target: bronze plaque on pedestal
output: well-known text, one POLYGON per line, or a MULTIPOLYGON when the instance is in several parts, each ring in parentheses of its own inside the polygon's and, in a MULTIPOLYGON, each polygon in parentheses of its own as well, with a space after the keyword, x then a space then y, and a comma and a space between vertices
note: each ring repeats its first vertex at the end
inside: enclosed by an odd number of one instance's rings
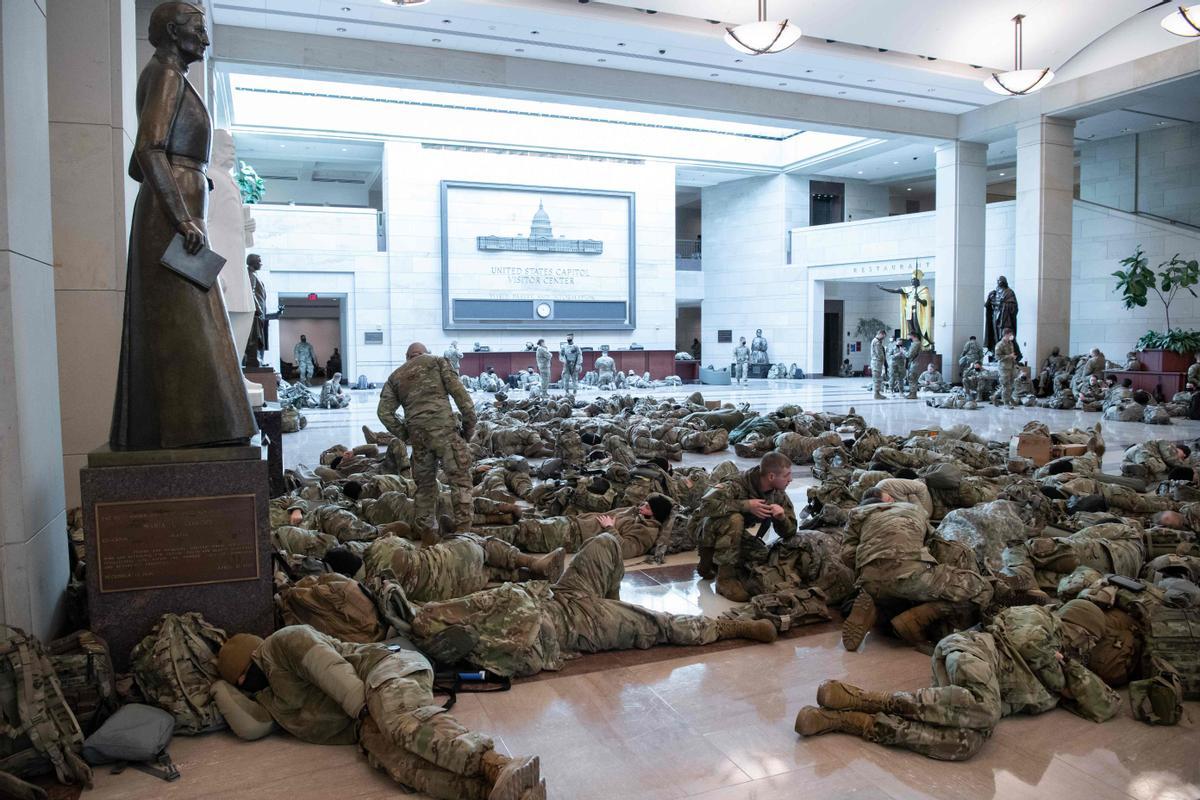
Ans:
POLYGON ((95 504, 96 524, 97 578, 101 593, 254 580, 260 577, 255 494, 122 502, 103 502, 95 504))

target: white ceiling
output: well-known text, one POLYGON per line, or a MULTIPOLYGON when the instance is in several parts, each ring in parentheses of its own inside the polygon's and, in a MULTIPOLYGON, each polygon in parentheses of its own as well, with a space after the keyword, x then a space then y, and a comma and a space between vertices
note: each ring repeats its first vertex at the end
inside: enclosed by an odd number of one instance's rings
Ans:
MULTIPOLYGON (((782 54, 761 57, 741 56, 723 43, 724 25, 753 19, 756 0, 436 0, 415 8, 398 8, 373 0, 210 0, 216 24, 388 42, 653 73, 959 114, 1000 99, 981 87, 989 68, 1009 69, 1012 57, 1012 15, 1025 13, 1025 65, 1059 67, 1090 43, 1153 4, 1154 0, 935 0, 767 0, 770 18, 789 17, 806 31, 802 43, 782 54)), ((1081 113, 1076 140, 1096 140, 1200 119, 1200 77, 1142 92, 1081 113)), ((934 173, 933 143, 894 138, 878 145, 807 168, 805 172, 884 183, 920 182, 934 173)), ((677 168, 679 186, 701 187, 760 173, 702 165, 677 168)), ((992 143, 987 153, 993 180, 1015 157, 1013 140, 992 143)), ((327 161, 344 143, 323 143, 313 155, 327 161)), ((272 162, 279 141, 253 157, 272 162)), ((239 135, 239 147, 259 145, 239 135)))

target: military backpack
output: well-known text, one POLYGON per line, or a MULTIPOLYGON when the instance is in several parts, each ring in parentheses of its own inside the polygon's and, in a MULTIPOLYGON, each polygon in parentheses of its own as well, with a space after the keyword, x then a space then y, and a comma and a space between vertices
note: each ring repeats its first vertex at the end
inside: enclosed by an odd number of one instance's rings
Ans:
POLYGON ((0 788, 6 793, 27 793, 34 790, 18 778, 38 775, 53 771, 60 782, 67 784, 78 783, 91 787, 92 772, 77 754, 83 743, 82 732, 65 699, 49 657, 39 640, 16 628, 0 625, 0 788))
POLYGON ((1151 678, 1130 682, 1129 687, 1130 705, 1135 718, 1153 725, 1176 725, 1183 715, 1183 689, 1178 672, 1170 665, 1156 658, 1152 665, 1153 672, 1151 678))
POLYGON ((97 729, 120 706, 115 686, 115 675, 108 647, 104 640, 90 631, 82 630, 51 642, 47 648, 64 696, 85 736, 97 729))
POLYGON ((218 709, 212 690, 213 683, 218 680, 217 655, 226 638, 225 632, 212 626, 196 611, 180 615, 165 613, 150 633, 134 647, 130 659, 134 679, 148 702, 170 712, 176 721, 175 733, 193 735, 225 728, 225 722, 218 709))
POLYGON ((1200 699, 1200 608, 1173 608, 1161 606, 1152 610, 1145 633, 1144 662, 1147 666, 1145 674, 1154 674, 1152 667, 1156 660, 1167 663, 1178 675, 1183 698, 1190 700, 1200 699))

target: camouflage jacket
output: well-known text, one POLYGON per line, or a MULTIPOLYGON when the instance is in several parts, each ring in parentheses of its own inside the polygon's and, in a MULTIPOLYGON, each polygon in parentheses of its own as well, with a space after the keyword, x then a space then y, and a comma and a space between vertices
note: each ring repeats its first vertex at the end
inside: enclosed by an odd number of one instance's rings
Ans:
POLYGON ((535 353, 535 359, 539 372, 551 369, 552 356, 551 351, 544 346, 537 346, 535 353))
POLYGON ((408 426, 415 426, 427 433, 452 433, 458 429, 448 399, 452 397, 462 418, 462 426, 465 431, 472 431, 476 423, 476 414, 469 394, 447 360, 427 353, 408 360, 390 375, 381 392, 377 413, 380 420, 392 435, 408 440, 408 426), (403 406, 404 411, 403 421, 396 416, 396 411, 403 406))
POLYGON ((1015 346, 1011 340, 1003 339, 997 343, 994 352, 1000 369, 1006 371, 1011 371, 1015 368, 1016 362, 1015 346))
POLYGON ((929 518, 923 507, 905 502, 890 502, 857 507, 850 511, 842 543, 841 560, 857 573, 873 561, 920 561, 933 564, 936 560, 925 546, 929 518))
POLYGON ((391 652, 383 644, 358 644, 343 642, 322 633, 307 625, 284 627, 267 638, 252 657, 268 679, 269 687, 255 694, 254 698, 282 728, 303 741, 319 744, 352 744, 355 740, 355 723, 366 702, 366 687, 370 673, 386 659, 397 659, 403 662, 402 674, 432 671, 429 662, 416 651, 391 652))
POLYGON ((1036 714, 1055 708, 1066 696, 1071 699, 1063 704, 1070 710, 1094 721, 1109 719, 1116 713, 1120 698, 1085 666, 1070 658, 1059 661, 1058 655, 1063 649, 1061 622, 1056 615, 1040 606, 1019 606, 1003 609, 986 629, 993 637, 999 660, 997 674, 999 680, 1003 715, 1022 713, 1036 714))
POLYGON ((871 340, 870 351, 870 360, 872 364, 882 366, 885 362, 885 358, 886 354, 884 342, 876 337, 871 340))
POLYGON ((794 535, 797 530, 796 514, 790 499, 785 491, 775 490, 762 491, 759 487, 760 467, 756 466, 739 473, 736 477, 718 484, 707 491, 701 499, 697 513, 702 518, 722 517, 740 513, 745 520, 747 531, 763 523, 749 511, 749 500, 760 499, 767 503, 780 505, 784 510, 784 518, 770 521, 777 534, 784 538, 794 535))
POLYGON ((598 513, 587 513, 578 515, 575 520, 585 540, 605 530, 599 523, 598 517, 606 514, 613 517, 614 523, 611 529, 620 541, 623 559, 630 559, 649 553, 660 543, 665 544, 670 535, 670 526, 659 523, 655 518, 642 516, 638 507, 626 507, 598 513))
POLYGON ((466 659, 475 666, 506 676, 526 676, 545 670, 560 670, 564 662, 553 610, 553 592, 546 581, 531 581, 520 584, 507 583, 453 600, 425 604, 417 612, 412 624, 417 641, 426 640, 451 626, 461 625, 478 634, 478 641, 466 659))

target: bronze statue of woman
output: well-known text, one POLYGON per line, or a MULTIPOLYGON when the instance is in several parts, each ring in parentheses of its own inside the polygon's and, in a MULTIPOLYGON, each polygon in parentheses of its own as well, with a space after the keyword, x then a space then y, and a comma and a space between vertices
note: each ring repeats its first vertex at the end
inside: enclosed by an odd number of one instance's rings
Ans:
POLYGON ((187 252, 195 254, 207 244, 206 218, 210 183, 206 173, 213 129, 203 101, 187 80, 188 65, 202 60, 209 44, 203 11, 187 2, 166 2, 156 7, 149 18, 149 41, 157 51, 140 74, 136 92, 138 130, 128 174, 141 185, 136 199, 128 251, 126 289, 120 363, 110 438, 113 449, 161 449, 246 443, 258 430, 245 390, 219 284, 203 289, 159 263, 175 234, 183 235, 187 252))

